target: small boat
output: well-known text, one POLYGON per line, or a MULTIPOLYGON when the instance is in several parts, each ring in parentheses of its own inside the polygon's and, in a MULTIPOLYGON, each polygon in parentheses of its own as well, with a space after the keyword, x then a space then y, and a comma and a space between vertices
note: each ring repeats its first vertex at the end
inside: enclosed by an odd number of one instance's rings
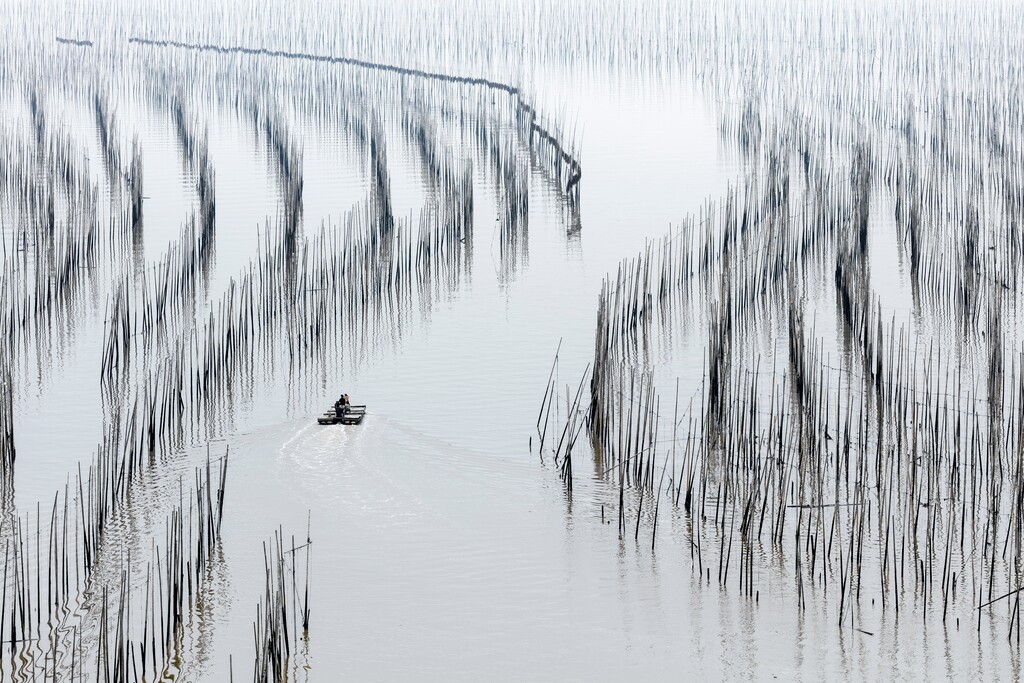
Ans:
POLYGON ((343 414, 339 417, 334 406, 316 419, 320 425, 331 425, 340 424, 349 425, 360 424, 365 416, 366 412, 366 405, 349 405, 343 414))

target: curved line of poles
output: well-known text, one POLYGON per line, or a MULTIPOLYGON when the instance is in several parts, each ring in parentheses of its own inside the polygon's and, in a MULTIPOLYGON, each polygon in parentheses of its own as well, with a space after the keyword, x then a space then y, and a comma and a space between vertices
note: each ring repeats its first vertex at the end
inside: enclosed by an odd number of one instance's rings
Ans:
POLYGON ((240 46, 222 46, 210 44, 196 44, 170 40, 159 40, 130 37, 128 43, 157 47, 173 47, 190 50, 215 52, 223 54, 241 54, 341 64, 402 75, 460 84, 480 86, 506 93, 514 98, 520 111, 530 117, 531 130, 553 147, 571 171, 565 190, 569 191, 580 182, 582 174, 580 162, 563 147, 554 135, 537 121, 537 113, 534 107, 524 100, 521 89, 508 84, 479 77, 459 76, 375 62, 348 57, 255 48, 240 46))

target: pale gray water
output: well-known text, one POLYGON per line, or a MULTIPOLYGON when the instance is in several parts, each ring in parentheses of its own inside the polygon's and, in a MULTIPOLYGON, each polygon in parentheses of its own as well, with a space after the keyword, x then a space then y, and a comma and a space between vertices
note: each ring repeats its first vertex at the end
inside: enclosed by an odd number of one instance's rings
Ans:
MULTIPOLYGON (((720 128, 730 103, 714 99, 708 75, 661 66, 664 55, 634 69, 588 60, 576 37, 565 39, 579 51, 565 65, 540 53, 509 65, 485 50, 472 56, 473 38, 457 36, 457 26, 437 50, 383 39, 379 59, 419 58, 409 66, 522 80, 538 109, 578 143, 581 180, 578 233, 544 170, 529 167, 522 141, 514 148, 528 188, 528 228, 514 262, 502 255, 500 187, 478 144, 453 125, 428 114, 455 167, 472 167, 473 209, 472 256, 457 286, 411 304, 400 325, 373 328, 328 363, 298 372, 282 362, 254 373, 253 390, 232 395, 230 414, 211 417, 205 436, 192 434, 128 512, 141 519, 111 545, 147 549, 192 470, 206 451, 231 453, 221 547, 214 560, 207 611, 187 629, 182 680, 247 680, 252 666, 252 625, 263 588, 263 544, 277 528, 301 542, 311 522, 310 632, 293 662, 296 680, 542 680, 717 679, 1018 678, 1019 647, 1007 637, 1008 613, 978 623, 970 591, 964 587, 950 617, 941 621, 942 604, 904 584, 900 612, 883 608, 878 590, 866 587, 854 622, 839 623, 834 570, 798 609, 790 545, 759 544, 756 599, 697 571, 690 547, 691 519, 665 503, 653 549, 648 511, 637 537, 617 530, 618 486, 584 456, 576 456, 573 493, 568 497, 549 453, 540 454, 535 424, 554 352, 561 342, 556 386, 572 391, 593 355, 597 294, 608 273, 741 184, 747 165, 720 128), (370 408, 366 421, 357 427, 318 427, 314 419, 342 390, 370 408)), ((195 316, 201 322, 259 254, 284 205, 273 148, 246 108, 248 96, 266 105, 302 155, 302 235, 311 244, 323 223, 343 231, 347 214, 372 194, 373 170, 353 131, 333 114, 319 121, 299 102, 312 89, 273 82, 274 91, 237 92, 238 83, 257 83, 264 63, 281 78, 347 67, 275 65, 269 57, 204 56, 199 65, 219 64, 221 84, 179 75, 168 93, 151 73, 195 68, 192 56, 98 40, 95 48, 45 46, 46 51, 115 54, 109 90, 124 155, 137 135, 144 162, 142 263, 150 268, 164 257, 196 205, 196 173, 186 168, 168 107, 149 92, 183 96, 185 109, 208 135, 209 158, 216 173, 216 253, 206 295, 195 316)), ((14 501, 20 514, 49 502, 104 437, 99 361, 114 278, 97 277, 75 311, 71 335, 16 366, 14 501), (71 407, 70 414, 55 425, 53 412, 71 407)), ((324 87, 331 105, 381 118, 394 216, 415 226, 430 194, 421 157, 403 133, 396 77, 357 82, 366 99, 324 87)), ((893 221, 892 197, 879 189, 871 204, 869 277, 886 323, 891 317, 939 340, 955 326, 917 306, 893 221)), ((699 313, 654 342, 650 365, 663 388, 662 416, 678 377, 683 403, 702 392, 709 322, 699 313)), ((92 100, 55 78, 41 87, 59 120, 71 129, 108 206, 92 100)), ((804 291, 806 314, 832 367, 845 363, 834 289, 804 291)), ((297 30, 308 23, 231 26, 231 16, 205 30, 278 47, 332 48, 297 30)), ((180 10, 159 6, 134 18, 154 36, 192 38, 204 32, 182 23, 180 10), (170 10, 179 19, 165 27, 156 17, 170 10)), ((785 319, 767 323, 744 353, 747 361, 785 356, 785 319)), ((20 85, 7 88, 6 136, 19 141, 32 121, 20 85)), ((92 19, 68 19, 69 37, 89 38, 92 19)), ((516 133, 505 118, 485 124, 513 141, 516 133)), ((489 113, 466 95, 450 106, 489 113)), ((1007 323, 1008 345, 1020 334, 1007 323)), ((706 542, 719 542, 707 521, 706 542)))

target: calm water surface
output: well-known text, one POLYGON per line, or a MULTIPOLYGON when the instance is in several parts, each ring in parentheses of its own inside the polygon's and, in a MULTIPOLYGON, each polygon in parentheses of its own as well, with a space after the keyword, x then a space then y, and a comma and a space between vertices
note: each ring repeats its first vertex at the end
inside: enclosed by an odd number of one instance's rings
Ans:
MULTIPOLYGON (((835 624, 836 598, 825 589, 797 610, 786 573, 764 572, 753 600, 695 569, 683 514, 662 509, 654 547, 649 526, 620 538, 615 522, 618 489, 590 462, 577 461, 574 491, 568 497, 549 456, 539 452, 534 424, 557 348, 557 386, 574 388, 593 354, 597 294, 607 273, 741 182, 741 155, 722 141, 719 104, 683 71, 628 72, 609 67, 517 66, 538 105, 578 138, 582 171, 578 232, 541 168, 528 170, 528 221, 522 256, 510 269, 501 256, 502 203, 494 172, 466 139, 442 135, 455 160, 473 167, 473 257, 459 286, 411 312, 401 328, 369 332, 359 353, 347 349, 334 367, 299 377, 282 368, 238 399, 211 436, 211 453, 231 452, 222 545, 215 562, 212 601, 190 634, 196 663, 180 672, 185 680, 223 681, 248 676, 256 602, 263 591, 263 544, 276 528, 300 542, 311 524, 311 627, 298 680, 615 680, 767 678, 814 680, 915 677, 960 678, 1016 677, 1019 651, 1007 651, 1004 627, 949 621, 938 631, 930 602, 905 616, 862 601, 857 629, 835 624), (318 427, 314 418, 343 390, 370 408, 362 426, 318 427)), ((42 352, 17 373, 15 503, 23 511, 51 498, 101 439, 104 413, 97 375, 109 292, 97 281, 56 357, 42 352)), ((187 108, 205 130, 217 185, 216 259, 199 319, 255 259, 283 205, 273 148, 248 115, 185 83, 187 108)), ((145 223, 140 263, 152 268, 178 238, 196 203, 196 171, 186 168, 168 107, 149 96, 143 73, 126 69, 112 97, 124 139, 137 136, 144 160, 145 223)), ((324 226, 337 226, 371 191, 371 168, 349 126, 317 121, 282 95, 276 112, 302 156, 302 233, 310 239, 324 226)), ((419 153, 402 134, 400 106, 388 100, 376 105, 385 139, 394 214, 414 226, 429 194, 419 153)), ((907 315, 913 306, 891 221, 881 217, 871 224, 872 274, 888 316, 907 315)), ((705 364, 702 321, 693 320, 652 361, 659 378, 680 378, 683 397, 698 391, 705 364)), ((194 438, 155 484, 151 526, 206 452, 207 440, 194 438)), ((91 159, 100 157, 90 100, 70 98, 60 118, 77 129, 91 159)), ((823 312, 815 327, 824 338, 837 337, 832 294, 807 295, 823 312)), ((26 126, 25 103, 12 97, 8 130, 26 126)), ((760 548, 767 565, 789 561, 773 548, 760 548)), ((760 342, 772 354, 778 342, 769 335, 760 342)), ((480 65, 455 64, 454 72, 467 73, 480 65)), ((892 213, 880 196, 878 215, 892 213)))

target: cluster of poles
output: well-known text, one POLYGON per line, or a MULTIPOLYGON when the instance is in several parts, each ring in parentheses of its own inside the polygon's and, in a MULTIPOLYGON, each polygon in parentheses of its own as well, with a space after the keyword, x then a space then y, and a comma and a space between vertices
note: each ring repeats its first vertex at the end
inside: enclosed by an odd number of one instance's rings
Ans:
POLYGON ((293 653, 296 641, 294 634, 300 627, 304 634, 308 632, 310 615, 309 590, 310 557, 312 542, 307 529, 307 537, 304 543, 298 545, 294 536, 290 538, 291 547, 286 547, 284 533, 279 528, 269 543, 264 543, 265 577, 265 591, 259 602, 253 632, 257 655, 253 683, 273 683, 279 681, 293 680, 308 660, 309 655, 305 648, 307 640, 303 637, 303 651, 293 653), (301 553, 304 560, 304 571, 300 565, 298 558, 301 553))
MULTIPOLYGON (((772 44, 763 36, 717 34, 722 51, 690 52, 705 89, 721 104, 723 140, 740 154, 747 172, 733 188, 610 274, 598 294, 594 355, 583 377, 589 392, 566 387, 563 418, 553 433, 572 433, 585 421, 592 466, 618 516, 620 537, 677 533, 688 548, 695 576, 756 601, 762 591, 790 586, 797 610, 826 604, 840 627, 862 630, 861 609, 876 600, 884 609, 981 629, 986 619, 1019 640, 1024 479, 1024 342, 1016 328, 1021 299, 1021 143, 1010 130, 1020 116, 1019 74, 975 55, 977 33, 994 28, 986 23, 940 35, 955 63, 951 77, 936 85, 926 65, 944 61, 916 31, 902 32, 880 46, 870 18, 860 25, 842 11, 818 28, 824 40, 772 44), (840 29, 850 46, 827 62, 810 58, 840 29)), ((571 492, 573 471, 579 484, 580 443, 551 437, 552 405, 561 400, 549 378, 537 431, 571 492)), ((796 35, 797 14, 782 13, 758 28, 767 35, 796 35)))
MULTIPOLYGON (((102 29, 93 39, 63 38, 52 44, 1 49, 0 90, 27 101, 28 125, 12 120, 0 136, 3 221, 0 227, 0 484, 0 538, 6 539, 0 608, 0 644, 14 655, 0 667, 28 680, 139 681, 187 677, 191 659, 199 657, 197 625, 210 622, 218 597, 228 456, 208 456, 191 481, 180 473, 191 452, 230 433, 241 403, 260 386, 286 380, 291 392, 315 397, 326 375, 359 365, 385 341, 395 342, 437 299, 453 295, 471 276, 478 184, 493 187, 500 225, 501 272, 509 279, 526 263, 529 179, 550 183, 569 211, 578 211, 581 169, 572 136, 541 114, 523 90, 506 82, 313 54, 132 39, 119 57, 102 29), (50 375, 28 370, 85 351, 81 329, 96 333, 103 434, 90 459, 75 471, 47 505, 19 515, 13 496, 16 407, 21 396, 44 387, 50 375), (279 209, 253 228, 256 247, 248 263, 216 291, 211 283, 224 281, 217 248, 217 177, 206 111, 232 113, 265 151, 279 209), (368 182, 365 198, 314 228, 304 212, 304 156, 297 118, 350 139, 368 182), (160 114, 180 155, 187 207, 180 229, 154 256, 155 229, 146 194, 161 191, 145 177, 147 140, 131 128, 138 106, 160 114), (412 158, 426 195, 419 211, 401 216, 394 208, 389 152, 397 145, 412 158), (85 131, 71 112, 84 111, 85 131)), ((265 588, 255 609, 252 667, 254 681, 287 681, 303 674, 308 659, 310 538, 301 543, 278 532, 265 547, 265 588)))

